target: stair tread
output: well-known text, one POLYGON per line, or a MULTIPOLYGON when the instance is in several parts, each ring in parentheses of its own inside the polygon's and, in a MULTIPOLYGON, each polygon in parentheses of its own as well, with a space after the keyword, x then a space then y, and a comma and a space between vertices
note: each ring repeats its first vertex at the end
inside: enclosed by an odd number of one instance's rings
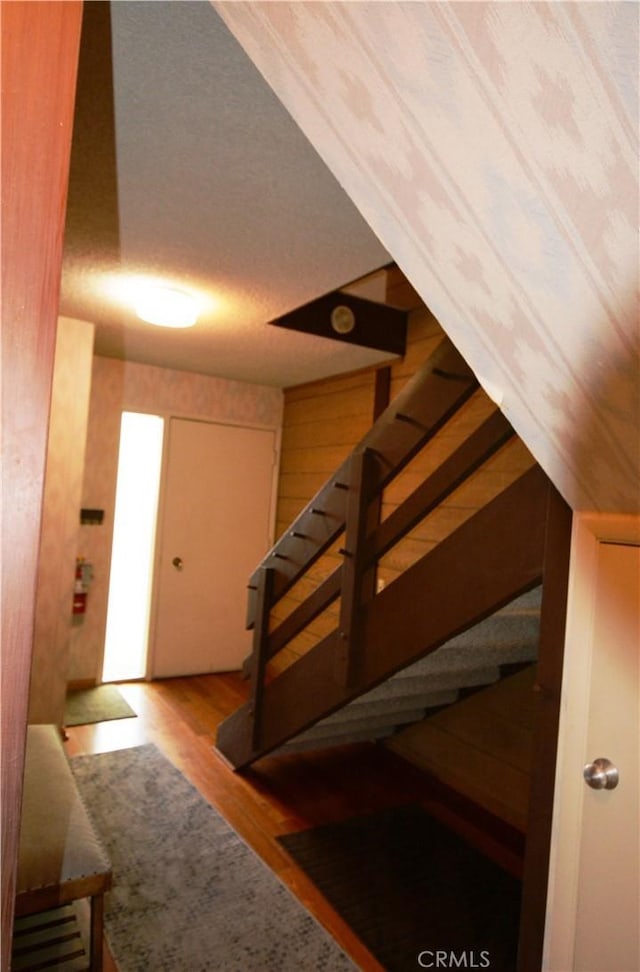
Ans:
POLYGON ((373 716, 339 723, 329 723, 324 720, 300 734, 297 738, 302 739, 320 738, 343 734, 349 734, 353 732, 368 731, 375 733, 378 729, 393 728, 399 725, 405 725, 419 720, 425 715, 425 709, 421 707, 413 710, 383 713, 373 716))

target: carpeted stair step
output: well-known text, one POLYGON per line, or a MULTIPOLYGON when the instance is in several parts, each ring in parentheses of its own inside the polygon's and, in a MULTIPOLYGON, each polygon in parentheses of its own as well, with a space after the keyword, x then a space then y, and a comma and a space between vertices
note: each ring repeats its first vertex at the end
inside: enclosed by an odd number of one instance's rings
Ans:
MULTIPOLYGON (((313 738, 306 738, 304 734, 299 735, 274 751, 273 755, 283 755, 347 745, 360 742, 372 742, 372 732, 368 729, 346 734, 342 734, 320 740, 313 738)), ((396 730, 394 726, 389 726, 384 730, 379 730, 375 737, 375 741, 387 738, 393 735, 396 730)))
POLYGON ((389 719, 396 714, 428 709, 446 705, 456 700, 459 693, 455 690, 448 690, 416 693, 409 695, 402 694, 395 698, 391 695, 385 695, 375 701, 368 701, 368 695, 360 697, 351 704, 336 712, 317 725, 342 725, 369 718, 374 719, 380 716, 385 716, 389 719))
POLYGON ((337 745, 363 740, 376 740, 392 734, 397 728, 421 720, 432 709, 455 703, 466 690, 490 685, 501 679, 501 667, 534 662, 537 656, 541 594, 539 587, 515 600, 472 628, 451 639, 434 652, 397 673, 386 681, 308 729, 280 748, 277 752, 290 752, 337 745))

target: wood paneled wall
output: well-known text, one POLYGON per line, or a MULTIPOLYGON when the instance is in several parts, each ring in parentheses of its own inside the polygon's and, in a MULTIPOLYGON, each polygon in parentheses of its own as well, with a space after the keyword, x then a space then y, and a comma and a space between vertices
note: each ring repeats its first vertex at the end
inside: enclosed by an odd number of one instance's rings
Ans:
MULTIPOLYGON (((280 537, 298 514, 349 454, 373 424, 375 384, 375 369, 369 369, 346 377, 340 376, 289 389, 285 394, 276 521, 276 536, 280 537)), ((272 627, 281 620, 313 590, 315 586, 338 566, 342 559, 337 552, 343 541, 339 540, 291 590, 276 607, 272 616, 272 627)), ((332 606, 322 614, 282 651, 271 665, 273 671, 281 671, 336 626, 336 607, 332 606)))
POLYGON ((477 693, 392 737, 384 744, 402 757, 428 771, 434 776, 521 831, 526 832, 533 745, 535 667, 531 667, 477 693))

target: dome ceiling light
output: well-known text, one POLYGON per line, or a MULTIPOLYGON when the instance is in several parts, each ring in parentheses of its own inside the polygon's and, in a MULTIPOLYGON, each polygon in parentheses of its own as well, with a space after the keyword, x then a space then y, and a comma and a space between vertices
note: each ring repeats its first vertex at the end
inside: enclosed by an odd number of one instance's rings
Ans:
POLYGON ((177 328, 189 328, 196 324, 200 308, 197 300, 190 294, 177 288, 150 284, 141 288, 134 297, 134 306, 136 314, 143 321, 158 326, 177 328))

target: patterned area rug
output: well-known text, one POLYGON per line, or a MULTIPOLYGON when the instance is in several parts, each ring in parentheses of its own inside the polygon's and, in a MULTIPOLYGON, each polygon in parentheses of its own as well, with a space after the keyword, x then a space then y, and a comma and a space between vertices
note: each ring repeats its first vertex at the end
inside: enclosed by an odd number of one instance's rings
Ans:
POLYGON ((275 876, 154 745, 148 745, 114 752, 73 758, 71 766, 91 816, 113 863, 114 888, 106 897, 105 927, 108 941, 120 972, 207 972, 212 969, 227 972, 339 972, 356 968, 335 942, 275 876))
POLYGON ((417 806, 395 808, 278 838, 283 845, 388 972, 403 972, 420 967, 488 968, 495 972, 512 972, 516 967, 521 885, 417 806))
POLYGON ((66 726, 82 725, 118 719, 136 717, 135 711, 131 708, 115 685, 105 684, 88 689, 69 692, 66 700, 64 717, 66 726))

